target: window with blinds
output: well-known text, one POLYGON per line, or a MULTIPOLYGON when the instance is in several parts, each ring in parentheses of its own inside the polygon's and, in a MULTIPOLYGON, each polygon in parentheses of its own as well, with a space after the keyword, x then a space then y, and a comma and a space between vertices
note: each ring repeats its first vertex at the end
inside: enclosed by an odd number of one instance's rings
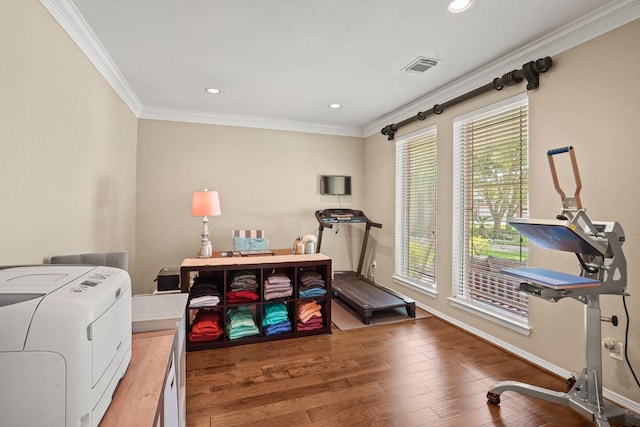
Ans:
POLYGON ((454 297, 485 311, 526 323, 528 316, 528 298, 518 291, 518 281, 500 272, 504 268, 525 266, 527 259, 527 242, 507 223, 513 217, 528 217, 528 102, 526 93, 454 120, 454 204, 453 285, 454 297))
POLYGON ((436 159, 437 137, 436 126, 428 128, 396 140, 396 203, 395 280, 407 285, 434 292, 436 283, 435 269, 436 249, 436 187, 437 165, 436 159))

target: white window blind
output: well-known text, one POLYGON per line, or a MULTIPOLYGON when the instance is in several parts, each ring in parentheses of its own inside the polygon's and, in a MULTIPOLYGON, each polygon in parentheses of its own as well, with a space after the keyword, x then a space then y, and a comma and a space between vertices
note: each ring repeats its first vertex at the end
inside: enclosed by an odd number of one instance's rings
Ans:
POLYGON ((501 273, 501 268, 526 266, 527 246, 517 231, 506 223, 513 217, 528 217, 528 100, 524 94, 454 120, 454 226, 453 263, 454 297, 498 315, 526 322, 528 318, 528 298, 518 291, 518 281, 501 273))
POLYGON ((396 252, 395 279, 403 283, 427 290, 434 290, 436 282, 435 270, 436 248, 436 187, 437 165, 436 157, 437 133, 435 126, 428 128, 396 140, 396 239, 395 246, 396 252))

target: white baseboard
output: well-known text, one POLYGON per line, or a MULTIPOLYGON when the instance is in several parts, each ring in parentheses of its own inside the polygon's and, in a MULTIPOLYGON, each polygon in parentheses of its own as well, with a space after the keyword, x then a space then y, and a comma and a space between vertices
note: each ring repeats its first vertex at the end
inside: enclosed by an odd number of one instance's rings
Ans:
MULTIPOLYGON (((416 302, 416 306, 462 329, 487 341, 537 366, 563 378, 570 378, 573 373, 527 352, 506 342, 484 332, 457 319, 447 315, 424 304, 416 302)), ((607 389, 603 387, 603 397, 617 405, 640 414, 640 403, 607 389)))

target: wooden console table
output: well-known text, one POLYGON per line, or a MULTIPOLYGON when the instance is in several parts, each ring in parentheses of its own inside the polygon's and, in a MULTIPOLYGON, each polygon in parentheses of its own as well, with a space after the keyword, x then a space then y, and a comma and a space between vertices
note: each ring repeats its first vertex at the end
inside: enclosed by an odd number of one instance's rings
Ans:
POLYGON ((173 352, 174 339, 177 329, 132 334, 132 354, 130 363, 125 375, 119 384, 114 394, 113 399, 99 426, 104 427, 135 426, 142 427, 163 426, 164 400, 164 393, 167 377, 170 371, 173 352))

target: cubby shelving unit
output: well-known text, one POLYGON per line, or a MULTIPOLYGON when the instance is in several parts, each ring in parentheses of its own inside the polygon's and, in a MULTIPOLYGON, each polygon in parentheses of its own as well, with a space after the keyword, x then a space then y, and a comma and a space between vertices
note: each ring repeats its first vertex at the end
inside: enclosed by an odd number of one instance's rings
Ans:
POLYGON ((190 307, 191 294, 186 309, 186 320, 187 352, 213 348, 292 338, 311 335, 331 333, 332 259, 322 254, 309 254, 307 255, 287 255, 205 258, 193 258, 185 259, 180 268, 180 286, 182 292, 189 293, 196 278, 200 277, 217 284, 220 288, 220 300, 218 304, 195 308, 190 307), (213 310, 220 313, 221 326, 225 331, 218 339, 206 341, 190 341, 188 337, 196 314, 198 310, 213 310), (259 330, 259 334, 231 340, 226 332, 226 315, 229 310, 245 306, 253 317, 259 330), (258 286, 257 292, 259 296, 255 302, 230 302, 226 295, 236 274, 247 270, 255 275, 258 286), (291 323, 291 331, 273 335, 267 335, 262 325, 265 306, 273 303, 284 303, 287 308, 288 318, 291 323), (316 301, 321 306, 322 326, 312 330, 302 330, 298 327, 297 312, 299 305, 312 300, 316 301), (264 290, 264 281, 274 273, 284 274, 291 280, 292 295, 268 300, 264 290), (301 274, 309 270, 317 272, 325 283, 326 294, 320 296, 300 297, 299 291, 301 274))

